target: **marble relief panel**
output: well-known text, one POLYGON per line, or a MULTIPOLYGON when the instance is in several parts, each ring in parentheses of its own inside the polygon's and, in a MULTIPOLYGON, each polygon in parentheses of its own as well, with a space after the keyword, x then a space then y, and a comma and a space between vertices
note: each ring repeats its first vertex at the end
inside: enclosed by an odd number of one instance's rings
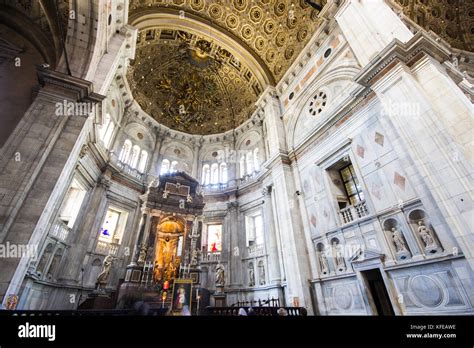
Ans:
POLYGON ((352 278, 327 282, 322 284, 325 304, 329 315, 364 315, 368 314, 357 279, 352 278))
POLYGON ((458 278, 448 263, 439 263, 438 264, 415 267, 389 272, 394 282, 396 290, 403 300, 403 306, 406 314, 413 314, 427 312, 431 313, 454 312, 460 312, 472 310, 472 306, 469 302, 466 292, 458 278))

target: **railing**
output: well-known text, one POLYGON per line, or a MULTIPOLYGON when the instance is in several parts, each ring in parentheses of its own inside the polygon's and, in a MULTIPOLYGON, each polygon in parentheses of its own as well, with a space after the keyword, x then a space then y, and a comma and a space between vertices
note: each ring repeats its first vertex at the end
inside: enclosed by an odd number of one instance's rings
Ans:
POLYGON ((241 178, 239 180, 240 185, 249 183, 254 181, 258 175, 259 173, 259 171, 255 171, 250 174, 247 174, 245 175, 241 178))
POLYGON ((255 244, 248 247, 247 246, 248 255, 252 257, 257 256, 263 256, 264 252, 264 248, 263 244, 255 244))
POLYGON ((122 172, 140 181, 143 181, 145 174, 140 172, 136 169, 131 167, 127 164, 121 161, 120 160, 118 156, 113 152, 110 152, 109 154, 111 162, 115 164, 122 172))
MULTIPOLYGON (((278 311, 280 308, 284 308, 286 311, 288 316, 307 316, 307 312, 305 308, 301 307, 252 307, 255 316, 279 316, 278 311)), ((239 309, 242 308, 248 312, 249 307, 206 307, 206 315, 213 316, 238 316, 239 309)))
POLYGON ((202 253, 201 262, 218 262, 220 261, 221 251, 213 252, 207 251, 209 252, 204 252, 202 253))
POLYGON ((58 239, 62 241, 65 241, 71 229, 61 220, 58 219, 54 224, 50 232, 50 236, 51 236, 58 239))
POLYGON ((254 307, 256 306, 261 307, 265 306, 270 307, 280 307, 280 301, 278 298, 276 299, 272 297, 271 300, 269 297, 267 300, 263 300, 259 299, 260 300, 244 301, 239 301, 231 305, 231 307, 254 307))
POLYGON ((95 251, 97 253, 107 255, 111 255, 116 256, 120 246, 119 244, 106 242, 102 241, 98 241, 95 251))
POLYGON ((339 213, 341 220, 342 224, 346 224, 369 215, 368 209, 365 201, 362 201, 352 206, 349 206, 340 210, 339 213))
POLYGON ((205 193, 209 193, 223 191, 229 189, 235 188, 236 184, 235 180, 230 180, 226 183, 210 184, 206 185, 202 185, 202 191, 205 193))
POLYGON ((204 193, 210 193, 219 192, 231 189, 234 189, 244 185, 255 181, 257 177, 260 172, 256 171, 252 173, 245 176, 241 178, 230 180, 226 183, 210 184, 205 185, 201 185, 201 188, 204 193))

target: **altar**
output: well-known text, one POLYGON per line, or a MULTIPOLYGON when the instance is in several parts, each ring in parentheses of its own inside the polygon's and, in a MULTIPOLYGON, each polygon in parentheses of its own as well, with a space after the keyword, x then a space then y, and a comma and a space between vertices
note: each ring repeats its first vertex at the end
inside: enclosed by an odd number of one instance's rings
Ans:
POLYGON ((200 286, 200 263, 202 224, 203 198, 198 182, 184 172, 176 172, 159 176, 159 181, 151 185, 145 194, 140 197, 142 202, 142 215, 134 250, 131 261, 127 267, 124 281, 120 287, 117 304, 118 308, 127 308, 137 301, 146 297, 152 302, 171 307, 175 310, 181 310, 184 303, 190 311, 199 298, 197 290, 200 286), (181 292, 178 304, 173 304, 179 288, 181 292))

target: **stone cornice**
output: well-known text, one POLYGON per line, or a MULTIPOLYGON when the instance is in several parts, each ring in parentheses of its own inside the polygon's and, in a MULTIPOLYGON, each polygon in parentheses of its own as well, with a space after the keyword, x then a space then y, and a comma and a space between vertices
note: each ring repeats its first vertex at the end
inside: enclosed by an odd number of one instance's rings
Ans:
POLYGON ((450 56, 449 50, 439 44, 432 38, 423 32, 418 32, 415 36, 406 43, 403 43, 397 39, 393 41, 384 49, 368 64, 363 68, 355 78, 355 81, 364 86, 369 87, 389 71, 393 66, 399 62, 403 63, 407 65, 412 65, 424 55, 432 57, 441 63, 449 60, 450 56))
POLYGON ((56 94, 57 93, 63 92, 64 96, 77 101, 83 102, 100 103, 107 97, 93 92, 93 83, 82 79, 64 74, 41 66, 37 66, 37 74, 39 82, 44 88, 53 88, 56 94))

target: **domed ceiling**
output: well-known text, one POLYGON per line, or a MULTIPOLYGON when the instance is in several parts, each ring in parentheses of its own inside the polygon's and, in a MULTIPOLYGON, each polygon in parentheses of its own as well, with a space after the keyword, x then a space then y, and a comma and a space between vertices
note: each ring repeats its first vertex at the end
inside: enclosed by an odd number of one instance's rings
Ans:
MULTIPOLYGON (((159 122, 171 128, 191 134, 213 134, 227 131, 239 125, 250 117, 257 99, 266 86, 250 66, 209 37, 173 27, 165 28, 161 27, 147 27, 139 32, 136 57, 128 76, 134 97, 142 108, 159 122)), ((274 84, 278 82, 306 44, 319 25, 318 11, 302 0, 218 0, 214 1, 194 0, 131 0, 130 5, 130 21, 148 13, 174 11, 183 16, 193 16, 229 37, 254 56, 266 72, 267 83, 274 84)), ((318 4, 327 2, 316 0, 318 4)))
POLYGON ((224 132, 237 126, 249 118, 254 108, 254 104, 263 89, 250 70, 239 61, 227 50, 199 36, 183 31, 167 29, 151 29, 139 33, 136 57, 128 72, 128 77, 134 97, 143 110, 168 127, 191 134, 210 134, 224 132))
MULTIPOLYGON (((302 0, 131 0, 129 7, 130 22, 133 26, 142 18, 146 18, 139 32, 136 57, 128 73, 128 77, 134 97, 142 108, 159 122, 173 129, 193 134, 212 134, 224 132, 234 128, 249 118, 254 108, 254 103, 268 84, 273 85, 279 81, 315 32, 320 24, 318 7, 326 4, 327 0, 312 0, 314 7, 302 0), (188 26, 195 19, 208 29, 209 35, 206 30, 199 32, 188 26), (210 31, 217 31, 219 36, 231 38, 233 44, 225 46, 210 31), (242 51, 249 53, 256 64, 250 64, 249 60, 237 58, 242 51), (157 22, 146 21, 155 14, 162 15, 157 22), (189 23, 183 18, 193 18, 189 23), (261 71, 256 71, 257 64, 261 71)), ((473 51, 474 7, 471 2, 460 0, 391 0, 402 6, 404 14, 426 29, 435 32, 456 48, 473 51)))
POLYGON ((411 18, 415 22, 427 30, 433 31, 445 40, 451 45, 456 48, 470 51, 474 51, 474 2, 466 0, 396 0, 395 2, 402 6, 404 14, 411 18))

